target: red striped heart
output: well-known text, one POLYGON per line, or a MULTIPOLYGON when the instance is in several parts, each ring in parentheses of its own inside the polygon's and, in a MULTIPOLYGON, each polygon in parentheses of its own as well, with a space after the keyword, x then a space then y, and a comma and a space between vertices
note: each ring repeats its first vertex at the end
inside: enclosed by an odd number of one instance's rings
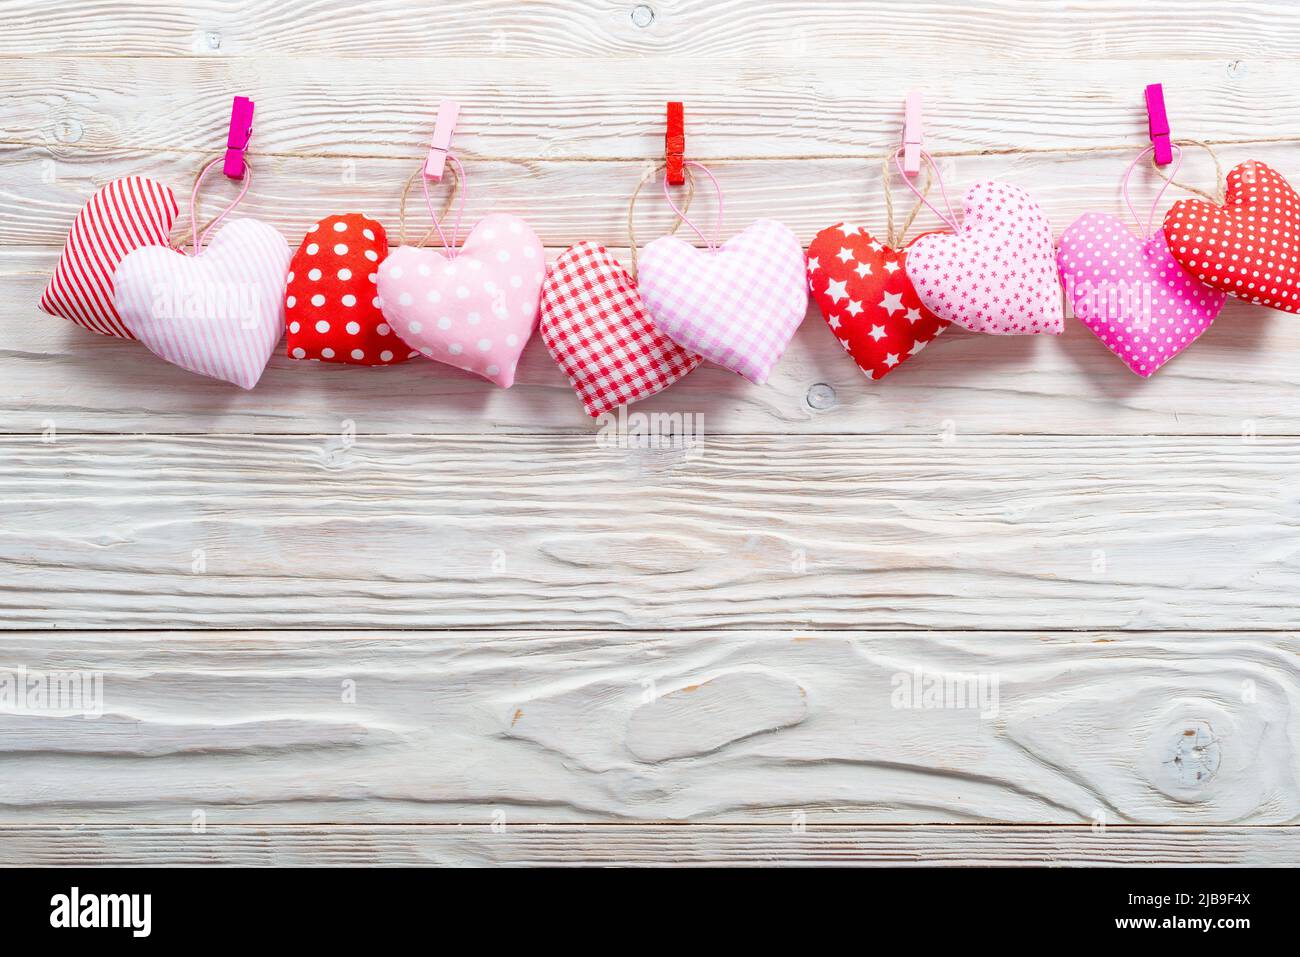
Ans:
POLYGON ((114 305, 114 278, 118 264, 133 250, 149 246, 166 246, 179 208, 170 188, 143 177, 127 177, 110 182, 93 195, 76 217, 53 275, 42 295, 39 307, 48 314, 65 318, 94 332, 134 340, 114 305))

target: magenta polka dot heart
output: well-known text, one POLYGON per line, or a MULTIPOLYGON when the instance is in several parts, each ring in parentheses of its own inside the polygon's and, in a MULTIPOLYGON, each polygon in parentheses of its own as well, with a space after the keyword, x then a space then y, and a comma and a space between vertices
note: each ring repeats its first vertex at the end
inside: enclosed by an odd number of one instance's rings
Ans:
POLYGON ((1022 188, 990 180, 972 186, 965 195, 965 215, 957 234, 935 233, 920 237, 910 246, 905 268, 924 306, 939 317, 976 332, 996 334, 1060 333, 1063 329, 1063 311, 1050 224, 1038 206, 1022 188))
POLYGON ((517 363, 537 323, 540 293, 546 270, 544 250, 534 231, 519 218, 508 214, 491 214, 478 223, 454 257, 446 257, 434 249, 404 246, 390 253, 378 269, 378 288, 383 316, 394 333, 423 356, 472 372, 506 388, 513 384, 517 363))
POLYGON ((1066 294, 1076 316, 1137 375, 1148 377, 1185 349, 1209 327, 1227 299, 1224 293, 1205 286, 1181 268, 1170 252, 1164 232, 1158 230, 1147 240, 1134 235, 1121 221, 1107 214, 1087 213, 1075 221, 1062 235, 1057 258, 1066 294))

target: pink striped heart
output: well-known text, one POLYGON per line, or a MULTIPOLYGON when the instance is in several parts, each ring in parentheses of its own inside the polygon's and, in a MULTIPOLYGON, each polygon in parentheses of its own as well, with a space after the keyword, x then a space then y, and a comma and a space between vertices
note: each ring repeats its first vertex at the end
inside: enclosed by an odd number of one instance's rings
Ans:
POLYGON ((162 358, 185 369, 251 389, 257 383, 285 327, 284 298, 285 278, 291 255, 285 239, 271 227, 251 218, 225 224, 203 251, 193 257, 162 247, 139 248, 124 257, 117 270, 115 304, 125 324, 146 347, 162 358))
POLYGON ((122 259, 136 248, 166 245, 179 208, 170 188, 143 177, 128 177, 110 182, 95 193, 79 212, 70 231, 54 274, 43 291, 39 307, 46 313, 69 320, 85 328, 101 334, 130 339, 134 337, 123 324, 114 303, 114 275, 122 259))

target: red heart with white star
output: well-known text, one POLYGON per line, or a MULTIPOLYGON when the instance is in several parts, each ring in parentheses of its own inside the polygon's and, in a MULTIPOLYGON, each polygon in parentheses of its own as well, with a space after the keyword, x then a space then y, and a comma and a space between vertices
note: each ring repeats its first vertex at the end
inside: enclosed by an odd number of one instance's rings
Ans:
POLYGON ((905 270, 906 250, 895 250, 876 240, 863 227, 842 223, 820 231, 807 251, 810 291, 831 331, 866 375, 873 379, 881 378, 920 351, 949 325, 924 306, 905 270))
POLYGON ((1293 313, 1300 313, 1300 196, 1282 176, 1264 163, 1250 160, 1233 168, 1228 175, 1225 202, 1222 206, 1198 200, 1182 200, 1175 203, 1165 216, 1163 227, 1170 251, 1180 266, 1204 284, 1245 300, 1293 313))

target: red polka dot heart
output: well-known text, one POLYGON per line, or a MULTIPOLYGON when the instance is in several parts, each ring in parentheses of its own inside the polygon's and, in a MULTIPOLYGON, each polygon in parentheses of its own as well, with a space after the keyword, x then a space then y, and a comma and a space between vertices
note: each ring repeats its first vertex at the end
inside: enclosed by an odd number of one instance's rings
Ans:
POLYGON ((1248 161, 1233 168, 1228 175, 1225 202, 1222 206, 1198 200, 1182 200, 1174 204, 1165 216, 1163 228, 1171 252, 1180 265, 1204 284, 1247 301, 1294 313, 1300 312, 1300 196, 1280 174, 1262 162, 1248 161))
POLYGON ((401 362, 416 354, 394 334, 382 315, 377 286, 379 265, 389 253, 384 226, 358 212, 324 218, 309 229, 291 263, 286 283, 287 353, 291 358, 374 366, 401 362))

